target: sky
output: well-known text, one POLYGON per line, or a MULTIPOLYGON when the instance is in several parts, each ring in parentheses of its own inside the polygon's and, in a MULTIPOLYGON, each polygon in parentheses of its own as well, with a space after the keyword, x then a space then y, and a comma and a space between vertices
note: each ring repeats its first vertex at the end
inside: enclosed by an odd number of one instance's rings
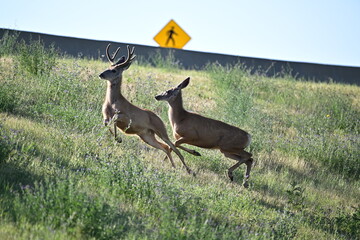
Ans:
POLYGON ((74 37, 155 46, 159 45, 152 39, 172 18, 192 39, 182 48, 187 50, 280 60, 360 67, 360 0, 224 0, 220 1, 202 0, 126 0, 96 0, 64 0, 60 1, 20 0, 0 0, 0 27, 5 28, 74 37))

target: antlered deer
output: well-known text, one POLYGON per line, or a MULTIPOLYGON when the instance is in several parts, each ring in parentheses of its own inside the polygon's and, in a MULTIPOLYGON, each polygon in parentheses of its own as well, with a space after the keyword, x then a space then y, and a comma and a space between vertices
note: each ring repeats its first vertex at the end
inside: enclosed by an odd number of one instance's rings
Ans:
MULTIPOLYGON (((171 154, 172 149, 180 158, 188 173, 193 173, 189 167, 185 163, 183 157, 170 140, 167 134, 165 126, 161 119, 154 113, 148 110, 142 109, 129 102, 121 93, 122 75, 123 71, 129 68, 135 57, 134 52, 134 46, 131 50, 127 45, 128 55, 126 60, 124 55, 118 62, 114 63, 115 56, 119 52, 120 48, 117 49, 113 57, 110 56, 109 51, 110 43, 106 49, 106 55, 111 64, 110 68, 101 73, 98 78, 107 80, 107 87, 105 99, 102 109, 104 124, 107 125, 112 121, 114 124, 114 133, 116 139, 116 128, 120 128, 125 134, 136 134, 146 143, 153 147, 164 151, 170 160, 173 167, 175 167, 171 154), (155 134, 165 142, 166 144, 160 142, 156 139, 155 134)), ((118 142, 122 142, 120 138, 118 142)))
POLYGON ((233 171, 243 163, 247 166, 243 186, 248 188, 248 182, 253 161, 252 154, 247 152, 244 149, 251 143, 251 136, 246 132, 234 126, 187 111, 183 107, 182 95, 181 90, 188 86, 190 78, 188 78, 176 87, 169 90, 155 97, 157 101, 167 101, 169 105, 168 115, 172 126, 174 136, 176 139, 175 146, 197 156, 201 156, 198 152, 181 146, 181 144, 189 144, 203 148, 218 149, 227 157, 238 161, 237 163, 228 169, 228 175, 231 181, 233 181, 233 171))

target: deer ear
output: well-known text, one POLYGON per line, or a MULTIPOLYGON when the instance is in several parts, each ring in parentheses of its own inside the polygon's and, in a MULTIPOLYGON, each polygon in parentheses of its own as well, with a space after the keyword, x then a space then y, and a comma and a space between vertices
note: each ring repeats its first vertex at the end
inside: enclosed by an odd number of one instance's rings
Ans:
POLYGON ((182 89, 187 87, 189 83, 190 79, 190 77, 186 78, 181 84, 179 84, 177 88, 178 88, 182 89))
POLYGON ((114 66, 115 66, 124 62, 125 62, 125 56, 123 56, 114 64, 111 65, 114 66))

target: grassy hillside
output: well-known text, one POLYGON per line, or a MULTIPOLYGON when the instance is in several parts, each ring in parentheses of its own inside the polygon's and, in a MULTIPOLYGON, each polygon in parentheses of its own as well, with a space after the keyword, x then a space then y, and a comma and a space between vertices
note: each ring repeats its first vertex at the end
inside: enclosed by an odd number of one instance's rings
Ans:
POLYGON ((177 168, 173 169, 168 161, 163 161, 165 154, 146 145, 135 136, 122 136, 123 143, 116 143, 102 124, 101 106, 104 97, 106 84, 96 76, 109 65, 97 60, 87 60, 59 57, 54 49, 44 50, 40 43, 12 45, 16 50, 10 51, 11 40, 3 41, 0 50, 0 239, 292 239, 357 239, 360 235, 360 158, 360 88, 355 86, 297 81, 289 77, 269 78, 259 75, 251 75, 241 66, 222 67, 214 65, 203 71, 186 71, 178 68, 170 60, 158 61, 158 67, 136 62, 124 73, 123 94, 135 104, 155 112, 166 122, 169 136, 172 132, 167 119, 167 104, 155 101, 154 96, 190 76, 190 85, 183 91, 184 105, 188 109, 243 128, 253 135, 253 141, 248 150, 252 152, 256 162, 252 172, 249 190, 241 186, 245 165, 234 172, 235 182, 231 183, 226 175, 227 169, 235 162, 226 158, 218 151, 194 148, 203 155, 198 157, 183 152, 187 165, 197 172, 196 178, 188 174, 175 154, 177 168))

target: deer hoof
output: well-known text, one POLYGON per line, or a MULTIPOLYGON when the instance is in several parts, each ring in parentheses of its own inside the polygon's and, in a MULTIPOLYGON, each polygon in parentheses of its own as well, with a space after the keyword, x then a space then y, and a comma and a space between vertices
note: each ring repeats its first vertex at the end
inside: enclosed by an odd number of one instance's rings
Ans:
POLYGON ((228 176, 230 179, 232 183, 234 179, 232 173, 233 172, 228 172, 228 176))
POLYGON ((243 183, 244 188, 248 188, 249 187, 249 183, 247 181, 243 183))
POLYGON ((115 139, 118 143, 122 143, 122 138, 120 137, 116 137, 115 139))
POLYGON ((201 156, 201 154, 199 152, 195 151, 193 151, 193 155, 197 156, 201 156))
POLYGON ((196 173, 190 169, 187 169, 188 173, 194 176, 195 178, 196 174, 196 173))

